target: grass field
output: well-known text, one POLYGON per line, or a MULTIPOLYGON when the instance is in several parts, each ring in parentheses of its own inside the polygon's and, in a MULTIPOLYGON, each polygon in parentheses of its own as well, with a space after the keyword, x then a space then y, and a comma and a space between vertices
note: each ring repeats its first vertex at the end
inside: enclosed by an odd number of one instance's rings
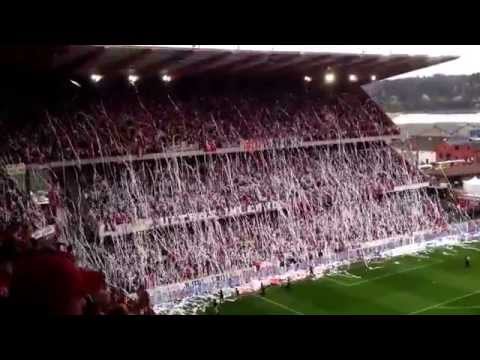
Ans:
MULTIPOLYGON (((310 280, 291 284, 290 290, 284 287, 269 287, 265 296, 255 295, 244 296, 234 301, 226 301, 219 308, 219 314, 228 315, 310 315, 314 314, 347 315, 377 315, 419 314, 423 315, 440 314, 480 314, 480 244, 475 243, 464 247, 454 247, 438 249, 432 252, 418 256, 404 256, 386 261, 382 263, 370 264, 371 269, 366 269, 365 265, 354 265, 348 269, 348 274, 327 276, 318 280, 310 280), (471 267, 467 269, 463 261, 467 255, 471 257, 471 267)), ((207 314, 214 313, 213 309, 208 309, 207 314)))

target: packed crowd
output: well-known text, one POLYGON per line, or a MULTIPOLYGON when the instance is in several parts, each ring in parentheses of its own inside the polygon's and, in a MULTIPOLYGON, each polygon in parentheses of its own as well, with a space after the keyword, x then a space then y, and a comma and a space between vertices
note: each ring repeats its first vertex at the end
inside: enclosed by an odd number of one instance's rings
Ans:
POLYGON ((80 251, 93 266, 105 269, 111 281, 127 289, 133 288, 143 279, 147 279, 150 287, 180 282, 248 268, 263 262, 286 266, 289 261, 313 264, 316 260, 327 254, 359 248, 367 242, 432 229, 442 230, 447 224, 447 219, 439 203, 432 201, 423 191, 404 194, 396 194, 379 202, 371 201, 363 203, 352 201, 342 206, 333 205, 331 209, 318 213, 296 204, 285 212, 261 213, 255 215, 203 222, 194 222, 188 225, 154 229, 148 232, 125 235, 96 246, 93 252, 90 244, 78 239, 80 251))
POLYGON ((45 114, 42 121, 20 129, 16 133, 0 139, 0 149, 4 163, 45 163, 55 161, 85 159, 132 154, 139 155, 164 152, 179 146, 210 151, 221 148, 239 146, 240 140, 259 139, 277 139, 292 137, 308 141, 331 140, 341 138, 360 138, 366 136, 391 135, 396 134, 398 130, 380 108, 363 93, 341 95, 333 99, 326 100, 313 95, 309 96, 290 93, 274 93, 269 96, 260 97, 243 94, 229 94, 187 98, 177 97, 173 94, 143 98, 139 95, 126 97, 120 101, 102 101, 96 104, 90 104, 82 111, 53 114, 45 114))
POLYGON ((78 314, 93 315, 109 314, 113 315, 130 314, 152 314, 149 295, 141 284, 129 294, 122 290, 107 283, 103 272, 93 270, 79 263, 75 254, 75 246, 62 235, 62 228, 56 207, 59 203, 58 187, 52 186, 49 196, 50 202, 46 205, 39 205, 29 196, 21 191, 14 180, 0 171, 0 314, 57 314, 74 315, 78 314))
POLYGON ((261 260, 281 261, 287 252, 296 248, 296 256, 307 258, 329 251, 355 247, 373 240, 444 226, 448 220, 439 203, 422 192, 392 193, 395 185, 415 184, 426 179, 382 142, 358 145, 348 145, 221 155, 199 159, 181 159, 134 163, 104 165, 95 170, 90 181, 84 178, 77 183, 81 196, 74 202, 66 200, 64 191, 55 184, 50 188, 48 206, 39 206, 11 186, 2 199, 2 225, 17 221, 28 222, 30 229, 37 230, 55 224, 54 238, 68 239, 82 263, 91 268, 104 271, 110 283, 132 292, 147 278, 150 285, 166 284, 240 269, 261 260), (276 209, 249 216, 192 223, 188 225, 153 228, 148 232, 127 234, 99 243, 94 240, 99 225, 103 224, 112 230, 123 223, 132 223, 147 218, 174 217, 182 214, 214 210, 220 215, 232 207, 263 203, 274 200, 282 204, 282 210, 276 209))
POLYGON ((345 145, 334 148, 323 147, 244 154, 215 156, 195 165, 183 160, 136 166, 129 164, 111 171, 109 180, 93 182, 94 186, 80 192, 85 196, 79 199, 89 211, 87 216, 76 211, 83 206, 72 207, 68 220, 69 238, 75 239, 80 256, 94 268, 104 269, 111 282, 128 289, 134 289, 141 279, 148 279, 151 286, 176 282, 242 269, 259 261, 282 262, 288 256, 308 261, 323 253, 358 247, 367 242, 432 229, 442 230, 448 223, 447 214, 436 197, 431 197, 423 190, 392 192, 394 186, 422 182, 423 178, 421 174, 402 160, 385 145, 371 144, 367 147, 345 145), (148 232, 120 234, 99 244, 93 244, 88 238, 86 228, 93 216, 98 221, 107 223, 113 229, 124 222, 132 222, 147 217, 157 218, 161 216, 213 209, 226 209, 230 207, 272 200, 282 202, 282 210, 261 211, 257 214, 192 222, 186 225, 151 228, 148 232))
POLYGON ((316 200, 336 197, 339 183, 364 193, 364 197, 370 191, 376 192, 378 196, 393 190, 395 186, 420 183, 425 180, 422 174, 412 169, 390 148, 384 145, 371 143, 368 147, 359 149, 354 146, 345 146, 340 149, 322 148, 298 149, 251 153, 228 154, 202 159, 177 159, 130 165, 112 166, 101 175, 96 171, 92 180, 79 185, 84 198, 79 200, 79 207, 88 210, 88 222, 104 225, 107 230, 114 231, 118 225, 145 219, 158 219, 196 213, 208 213, 213 211, 217 214, 229 213, 230 209, 269 202, 286 203, 303 199, 317 209, 322 206, 316 200), (334 174, 335 178, 328 176, 334 174))

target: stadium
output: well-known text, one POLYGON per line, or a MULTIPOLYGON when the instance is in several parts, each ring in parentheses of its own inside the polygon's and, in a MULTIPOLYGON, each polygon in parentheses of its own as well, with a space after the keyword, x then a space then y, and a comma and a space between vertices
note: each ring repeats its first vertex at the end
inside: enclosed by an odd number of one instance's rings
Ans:
MULTIPOLYGON (((93 312, 144 314, 379 314, 476 313, 479 308, 474 270, 464 274, 463 259, 474 262, 478 251, 474 241, 480 225, 450 201, 449 193, 432 186, 428 177, 389 146, 400 135, 397 126, 361 87, 373 82, 455 59, 451 57, 283 52, 135 46, 64 46, 7 50, 2 62, 13 69, 6 82, 16 88, 29 87, 23 98, 36 101, 30 112, 19 99, 14 104, 21 109, 5 113, 4 130, 0 135, 0 229, 2 236, 2 264, 4 297, 24 308, 42 294, 53 290, 41 281, 54 275, 39 270, 35 280, 24 274, 59 264, 59 254, 75 265, 75 280, 80 278, 83 306, 93 312)), ((42 309, 53 310, 42 301, 42 309)))

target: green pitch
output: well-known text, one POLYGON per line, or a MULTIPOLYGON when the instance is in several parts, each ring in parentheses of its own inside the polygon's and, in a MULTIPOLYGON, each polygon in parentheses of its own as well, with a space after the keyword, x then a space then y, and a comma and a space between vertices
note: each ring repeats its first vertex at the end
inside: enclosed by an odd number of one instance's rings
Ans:
MULTIPOLYGON (((360 264, 350 267, 345 274, 328 276, 317 280, 310 280, 292 284, 290 289, 283 287, 269 287, 265 296, 255 295, 245 296, 235 301, 226 301, 219 308, 219 313, 225 315, 309 315, 313 314, 348 315, 380 315, 417 314, 425 315, 440 314, 480 314, 480 244, 471 244, 466 247, 454 247, 438 249, 432 252, 418 256, 403 256, 380 263, 370 264, 371 270, 360 264), (464 260, 467 255, 471 258, 471 267, 466 269, 464 260)), ((206 314, 214 314, 213 309, 209 309, 206 314)))

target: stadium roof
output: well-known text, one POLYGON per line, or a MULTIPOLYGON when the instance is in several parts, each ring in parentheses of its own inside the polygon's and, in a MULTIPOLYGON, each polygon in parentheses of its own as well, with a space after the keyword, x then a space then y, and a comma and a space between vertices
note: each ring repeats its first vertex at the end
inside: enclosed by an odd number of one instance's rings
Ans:
POLYGON ((416 151, 435 151, 438 145, 445 143, 446 138, 441 136, 427 137, 417 136, 419 137, 413 137, 409 139, 409 143, 411 144, 413 150, 416 151))
POLYGON ((330 68, 334 71, 340 73, 357 75, 360 82, 369 82, 372 75, 379 79, 386 78, 452 60, 457 57, 439 57, 396 55, 385 56, 381 55, 305 52, 293 52, 234 50, 135 46, 71 46, 66 49, 65 53, 55 59, 55 66, 69 68, 73 72, 80 75, 87 75, 93 73, 100 73, 106 76, 120 73, 127 74, 132 71, 141 76, 146 76, 168 74, 173 78, 188 77, 209 73, 219 75, 245 75, 253 77, 260 77, 264 76, 281 77, 307 76, 314 77, 330 68))
POLYGON ((154 76, 168 74, 174 79, 203 75, 265 77, 301 77, 308 76, 314 79, 320 77, 329 69, 340 75, 348 76, 354 73, 358 78, 358 82, 363 84, 370 81, 373 74, 378 80, 456 59, 450 56, 438 57, 399 55, 387 55, 303 52, 258 51, 244 50, 222 50, 214 49, 127 45, 123 46, 89 45, 71 45, 73 46, 38 47, 2 49, 2 66, 9 63, 20 67, 62 74, 69 76, 88 76, 94 73, 112 77, 134 73, 139 76, 154 76))

